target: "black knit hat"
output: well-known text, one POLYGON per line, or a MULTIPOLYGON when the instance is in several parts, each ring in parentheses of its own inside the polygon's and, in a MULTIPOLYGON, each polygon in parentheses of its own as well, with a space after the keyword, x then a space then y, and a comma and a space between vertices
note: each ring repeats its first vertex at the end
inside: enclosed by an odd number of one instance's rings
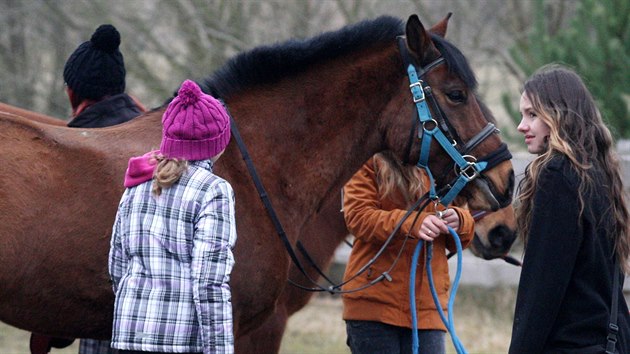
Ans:
POLYGON ((80 97, 90 99, 99 99, 105 96, 123 93, 125 89, 125 70, 123 57, 118 48, 121 40, 120 35, 114 26, 105 24, 98 27, 89 41, 82 43, 72 54, 67 61, 64 68, 64 79, 67 85, 80 97))

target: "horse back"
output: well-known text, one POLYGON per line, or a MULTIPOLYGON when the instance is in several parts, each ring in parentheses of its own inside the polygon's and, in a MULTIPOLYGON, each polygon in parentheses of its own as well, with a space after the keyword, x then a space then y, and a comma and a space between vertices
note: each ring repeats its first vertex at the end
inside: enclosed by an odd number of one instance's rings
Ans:
MULTIPOLYGON (((128 127, 81 129, 35 121, 12 113, 0 112, 0 184, 0 225, 0 319, 14 326, 51 334, 50 323, 57 323, 62 315, 72 327, 76 322, 76 328, 59 328, 59 334, 76 333, 88 333, 106 338, 111 328, 111 312, 95 308, 94 303, 113 305, 113 297, 107 272, 107 259, 112 225, 119 200, 124 188, 122 183, 128 158, 152 148, 155 141, 135 138, 128 127), (82 318, 91 318, 89 326, 82 325, 82 318), (56 308, 49 308, 52 302, 56 308)), ((151 128, 142 129, 142 124, 154 124, 146 119, 131 125, 139 131, 137 135, 147 132, 155 134, 151 128)))
POLYGON ((4 117, 8 116, 21 117, 29 119, 29 120, 49 124, 62 126, 66 124, 64 120, 53 117, 43 114, 24 109, 1 102, 0 103, 0 114, 4 117))

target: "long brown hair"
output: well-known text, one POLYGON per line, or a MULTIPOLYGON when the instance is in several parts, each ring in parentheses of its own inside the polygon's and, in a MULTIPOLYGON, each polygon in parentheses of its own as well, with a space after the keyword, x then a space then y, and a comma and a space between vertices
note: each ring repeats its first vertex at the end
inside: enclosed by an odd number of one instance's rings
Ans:
POLYGON ((404 165, 390 150, 374 155, 376 170, 376 175, 379 192, 382 197, 395 200, 408 207, 412 205, 424 192, 423 180, 421 176, 421 172, 418 167, 411 165, 404 165))
POLYGON ((607 188, 600 188, 601 193, 606 193, 611 204, 612 228, 610 235, 614 238, 616 252, 624 273, 630 273, 630 265, 628 259, 630 252, 630 237, 629 214, 625 201, 619 161, 613 146, 612 135, 604 122, 592 96, 579 76, 573 71, 556 63, 541 68, 524 83, 524 90, 538 116, 550 129, 547 150, 535 158, 528 166, 519 187, 516 212, 519 232, 526 243, 532 219, 533 200, 539 173, 554 156, 562 155, 569 159, 580 180, 579 191, 579 206, 581 214, 585 209, 583 197, 587 191, 593 191, 597 187, 592 176, 593 170, 602 172, 607 188))

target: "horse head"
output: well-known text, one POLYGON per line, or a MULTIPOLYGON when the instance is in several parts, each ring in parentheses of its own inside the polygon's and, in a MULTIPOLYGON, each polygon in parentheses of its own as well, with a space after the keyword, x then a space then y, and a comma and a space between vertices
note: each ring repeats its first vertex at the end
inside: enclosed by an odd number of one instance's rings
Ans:
MULTIPOLYGON (((446 32, 449 15, 428 31, 415 14, 411 16, 406 25, 404 45, 399 46, 405 66, 411 67, 417 77, 416 92, 412 81, 412 92, 407 99, 413 98, 414 103, 404 102, 405 108, 399 111, 408 121, 413 121, 414 127, 409 142, 398 144, 398 154, 422 165, 422 149, 429 148, 427 166, 433 176, 438 187, 454 187, 459 175, 468 182, 462 192, 471 208, 482 210, 496 210, 510 204, 514 185, 514 175, 509 151, 498 135, 498 131, 492 123, 492 116, 475 94, 476 79, 466 59, 458 49, 443 38, 446 32), (431 144, 421 148, 425 139, 432 139, 431 144), (427 111, 427 117, 422 118, 423 110, 427 111), (442 134, 443 140, 437 139, 437 134, 442 134), (456 159, 453 154, 460 155, 456 159)), ((409 123, 396 125, 390 130, 391 138, 402 135, 401 130, 409 123)), ((408 85, 413 79, 411 72, 403 84, 408 85)))

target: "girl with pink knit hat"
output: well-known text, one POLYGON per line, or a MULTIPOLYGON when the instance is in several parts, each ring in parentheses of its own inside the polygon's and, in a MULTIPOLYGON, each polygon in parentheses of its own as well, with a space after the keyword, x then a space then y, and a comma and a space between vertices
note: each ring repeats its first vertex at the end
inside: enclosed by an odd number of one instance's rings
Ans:
POLYGON ((187 79, 182 85, 177 96, 169 105, 163 116, 163 134, 160 150, 130 160, 125 179, 126 189, 120 202, 113 229, 109 259, 109 269, 115 295, 113 333, 111 345, 122 353, 153 352, 219 353, 234 353, 234 343, 231 295, 229 280, 234 264, 233 249, 236 241, 234 193, 230 184, 212 172, 214 164, 224 151, 230 140, 230 119, 223 105, 216 99, 203 93, 197 84, 187 79))

